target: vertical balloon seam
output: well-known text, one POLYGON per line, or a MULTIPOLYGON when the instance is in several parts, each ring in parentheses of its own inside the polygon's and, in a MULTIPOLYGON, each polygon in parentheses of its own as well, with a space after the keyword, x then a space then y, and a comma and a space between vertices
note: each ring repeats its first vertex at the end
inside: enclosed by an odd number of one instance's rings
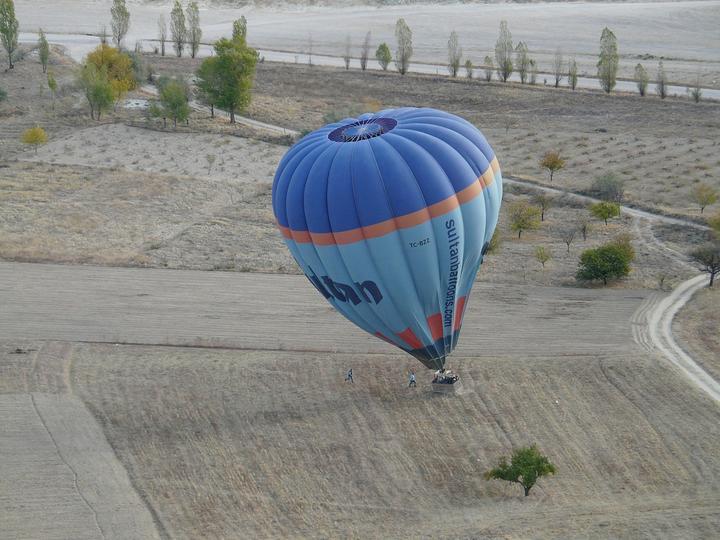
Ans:
MULTIPOLYGON (((362 322, 367 327, 362 329, 373 336, 372 329, 378 326, 374 320, 372 324, 364 315, 350 308, 350 306, 341 306, 336 300, 330 304, 337 308, 335 309, 347 319, 354 323, 351 314, 362 322)), ((329 222, 330 214, 327 196, 332 168, 341 146, 337 144, 335 153, 332 158, 327 170, 327 176, 325 180, 325 188, 324 192, 325 200, 325 207, 328 208, 327 214, 329 222)), ((324 268, 324 274, 329 276, 332 274, 326 268, 321 255, 315 243, 311 240, 309 243, 317 258, 321 263, 324 268)), ((337 257, 342 261, 346 274, 351 277, 350 272, 339 248, 337 244, 333 244, 337 253, 337 257)), ((368 311, 385 326, 391 328, 386 323, 371 310, 368 311)), ((305 205, 303 203, 303 212, 307 214, 305 205)), ((303 202, 306 197, 306 191, 303 194, 303 202)), ((328 223, 331 231, 332 231, 332 224, 328 223)), ((307 189, 307 181, 304 188, 307 189)))
MULTIPOLYGON (((312 149, 303 148, 293 151, 292 148, 289 152, 291 156, 279 172, 273 184, 273 195, 281 192, 285 205, 283 209, 284 220, 289 224, 287 217, 287 188, 294 173, 298 165, 312 149), (301 150, 307 150, 302 153, 301 150), (291 169, 288 168, 292 165, 291 169)), ((277 207, 273 198, 273 208, 277 221, 281 226, 280 219, 281 216, 279 210, 280 202, 278 199, 277 207)))
MULTIPOLYGON (((367 332, 376 337, 380 330, 390 330, 389 335, 385 336, 386 340, 390 341, 399 348, 403 349, 402 342, 398 337, 393 327, 381 313, 369 308, 369 313, 375 320, 375 324, 367 324, 370 328, 376 330, 373 332, 367 332), (378 320, 380 324, 377 324, 378 320)), ((379 271, 374 259, 372 252, 368 247, 367 241, 364 237, 362 240, 352 243, 361 246, 367 252, 368 258, 375 271, 378 276, 383 275, 379 271)), ((337 252, 338 257, 348 275, 352 276, 349 267, 340 247, 338 247, 342 244, 335 243, 331 244, 337 252)), ((402 321, 401 311, 394 302, 389 300, 397 320, 402 321)), ((353 192, 353 209, 360 224, 360 217, 357 209, 355 197, 353 192)), ((351 169, 350 180, 352 189, 354 190, 354 183, 351 169)), ((354 146, 349 158, 352 163, 354 152, 354 146)), ((390 291, 386 289, 386 293, 392 298, 390 291)), ((367 322, 365 317, 360 316, 361 319, 367 322)), ((330 180, 328 175, 327 185, 329 185, 330 180)), ((327 199, 327 189, 325 193, 327 199)), ((327 174, 330 174, 330 168, 327 174)), ((363 227, 360 227, 361 232, 363 227)))
MULTIPOLYGON (((388 137, 387 144, 393 148, 400 158, 404 161, 411 172, 418 188, 418 190, 424 202, 426 207, 428 207, 427 199, 419 184, 410 165, 405 157, 399 150, 395 149, 391 142, 392 139, 388 137)), ((437 266, 440 267, 441 254, 440 253, 440 246, 437 239, 433 222, 435 218, 431 217, 429 221, 432 234, 432 239, 435 246, 434 253, 437 266)), ((429 156, 434 159, 432 155, 423 147, 412 140, 403 138, 407 143, 415 146, 419 151, 424 152, 429 156)), ((443 353, 442 355, 443 361, 446 356, 450 354, 451 350, 448 350, 447 343, 443 336, 443 353)), ((437 288, 435 296, 438 306, 438 312, 442 313, 443 310, 441 297, 437 293, 437 288)), ((450 186, 452 192, 455 192, 450 180, 442 167, 438 167, 443 171, 445 179, 450 186)), ((436 341, 432 339, 435 350, 440 353, 436 346, 436 341)), ((425 324, 428 324, 427 319, 429 315, 424 313, 426 318, 425 324)), ((456 199, 458 195, 454 195, 456 199)))
MULTIPOLYGON (((396 220, 395 211, 392 205, 392 202, 378 164, 374 152, 372 152, 373 160, 378 173, 378 177, 386 195, 386 199, 394 221, 396 220)), ((399 252, 403 255, 400 258, 403 262, 407 273, 410 277, 416 291, 418 286, 413 273, 404 257, 405 253, 401 241, 399 252)), ((417 317, 413 311, 412 315, 416 326, 417 327, 423 330, 423 334, 429 334, 432 339, 431 333, 429 329, 425 330, 427 326, 427 320, 418 321, 417 317)), ((386 141, 382 141, 382 138, 379 137, 373 140, 379 141, 371 144, 382 144, 386 145, 392 149, 392 151, 399 155, 396 149, 386 141)), ((406 163, 406 166, 412 176, 412 171, 406 163)), ((423 198, 422 190, 418 186, 418 190, 423 198)), ((398 238, 402 235, 401 234, 398 227, 398 238)), ((430 339, 433 347, 434 349, 434 340, 430 339)), ((422 343, 424 347, 426 344, 422 343)))

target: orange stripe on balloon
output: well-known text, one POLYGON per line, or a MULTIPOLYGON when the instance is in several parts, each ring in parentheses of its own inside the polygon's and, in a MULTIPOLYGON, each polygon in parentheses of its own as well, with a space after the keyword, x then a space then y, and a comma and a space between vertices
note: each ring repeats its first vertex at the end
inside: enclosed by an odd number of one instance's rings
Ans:
POLYGON ((453 329, 454 331, 458 331, 462 325, 462 321, 464 313, 467 296, 463 296, 458 299, 456 305, 456 311, 454 324, 453 329))
POLYGON ((434 341, 437 341, 443 338, 443 331, 442 318, 439 312, 427 317, 427 323, 434 341))
POLYGON ((413 349, 420 349, 424 347, 421 342, 412 330, 412 329, 408 327, 402 332, 396 334, 413 349))
POLYGON ((495 178, 493 173, 494 167, 498 167, 496 157, 487 170, 474 182, 462 190, 439 202, 422 209, 372 225, 345 231, 337 232, 317 233, 305 231, 296 231, 284 226, 277 224, 283 236, 300 243, 307 243, 311 242, 316 245, 336 245, 349 244, 368 239, 380 237, 400 229, 411 228, 424 223, 436 217, 444 215, 481 194, 483 190, 494 182, 495 178))

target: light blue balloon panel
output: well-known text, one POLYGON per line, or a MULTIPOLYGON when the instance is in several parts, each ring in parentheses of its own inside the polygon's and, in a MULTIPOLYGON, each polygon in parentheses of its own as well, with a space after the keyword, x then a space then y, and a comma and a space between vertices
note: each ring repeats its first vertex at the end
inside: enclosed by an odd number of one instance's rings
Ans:
POLYGON ((293 256, 313 285, 337 310, 362 329, 405 350, 431 369, 441 368, 456 345, 470 291, 497 222, 502 196, 502 177, 496 156, 481 133, 471 124, 455 115, 428 108, 390 109, 328 125, 304 137, 285 154, 277 170, 273 186, 273 207, 277 223, 293 256))

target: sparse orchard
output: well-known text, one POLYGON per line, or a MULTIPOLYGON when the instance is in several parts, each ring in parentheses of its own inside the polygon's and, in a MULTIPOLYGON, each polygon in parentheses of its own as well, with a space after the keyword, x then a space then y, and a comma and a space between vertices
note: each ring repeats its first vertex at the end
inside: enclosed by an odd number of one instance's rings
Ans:
POLYGON ((30 128, 23 132, 21 139, 23 143, 34 147, 35 152, 37 155, 38 147, 46 143, 48 139, 47 135, 45 131, 42 127, 36 126, 37 127, 30 128))
POLYGON ((520 448, 511 455, 509 464, 506 457, 501 458, 497 466, 484 474, 486 480, 497 479, 520 484, 523 488, 526 497, 539 478, 544 476, 556 474, 557 468, 550 462, 548 458, 541 453, 535 445, 532 446, 520 448))
POLYGON ((691 200, 699 206, 701 215, 702 213, 703 215, 705 207, 712 205, 718 200, 718 194, 717 190, 707 183, 699 183, 692 188, 691 195, 691 200))
POLYGON ((616 203, 607 201, 601 201, 590 206, 590 211, 593 216, 604 221, 606 227, 609 219, 620 216, 620 205, 616 203))
POLYGON ((544 155, 540 162, 540 166, 545 169, 549 172, 549 177, 551 183, 556 172, 564 168, 566 163, 565 159, 561 157, 559 151, 547 151, 544 155))
POLYGON ((532 205, 525 201, 517 201, 509 204, 508 211, 511 230, 518 233, 518 239, 520 239, 522 232, 529 230, 536 230, 540 225, 540 209, 532 205))
POLYGON ((392 59, 392 56, 389 47, 386 43, 381 43, 378 47, 375 54, 376 59, 383 70, 386 71, 392 59))

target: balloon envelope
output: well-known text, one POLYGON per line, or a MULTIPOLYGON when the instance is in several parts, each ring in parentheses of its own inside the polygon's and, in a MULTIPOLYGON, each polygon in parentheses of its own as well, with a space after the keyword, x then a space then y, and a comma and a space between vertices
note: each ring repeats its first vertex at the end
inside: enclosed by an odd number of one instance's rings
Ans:
POLYGON ((275 216, 288 248, 309 280, 338 311, 362 329, 410 353, 429 368, 440 368, 456 345, 470 291, 497 222, 502 196, 502 179, 498 161, 483 135, 471 124, 455 115, 428 108, 399 108, 364 115, 325 126, 298 141, 282 159, 274 179, 272 197, 275 216))

